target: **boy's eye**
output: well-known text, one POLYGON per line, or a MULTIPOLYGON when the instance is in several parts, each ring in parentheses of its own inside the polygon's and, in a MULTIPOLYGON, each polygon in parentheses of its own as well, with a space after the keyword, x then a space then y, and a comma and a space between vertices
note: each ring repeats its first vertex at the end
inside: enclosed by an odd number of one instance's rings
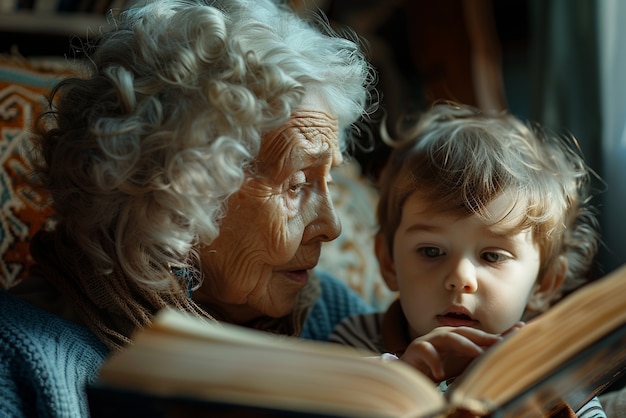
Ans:
POLYGON ((494 263, 500 262, 505 260, 506 258, 504 255, 496 252, 485 252, 484 254, 483 252, 483 257, 487 262, 494 263))
POLYGON ((436 247, 423 247, 418 250, 424 256, 429 258, 433 258, 444 255, 445 253, 440 248, 436 247))

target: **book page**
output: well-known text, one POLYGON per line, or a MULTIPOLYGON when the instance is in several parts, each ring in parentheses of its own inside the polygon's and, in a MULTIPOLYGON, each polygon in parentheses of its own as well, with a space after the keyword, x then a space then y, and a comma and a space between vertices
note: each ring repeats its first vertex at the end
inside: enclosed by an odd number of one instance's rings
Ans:
POLYGON ((173 397, 182 396, 205 400, 291 410, 350 416, 375 417, 381 416, 408 417, 428 416, 445 408, 445 399, 429 379, 405 364, 397 361, 386 362, 370 358, 348 347, 273 335, 230 325, 210 323, 177 311, 167 309, 157 315, 154 326, 138 332, 132 346, 109 359, 102 369, 98 383, 173 397))
POLYGON ((511 417, 528 416, 532 411, 536 416, 561 402, 567 403, 576 411, 620 376, 624 368, 624 358, 626 358, 626 325, 616 330, 568 360, 554 372, 545 377, 535 385, 529 388, 499 409, 503 411, 503 417, 511 417))

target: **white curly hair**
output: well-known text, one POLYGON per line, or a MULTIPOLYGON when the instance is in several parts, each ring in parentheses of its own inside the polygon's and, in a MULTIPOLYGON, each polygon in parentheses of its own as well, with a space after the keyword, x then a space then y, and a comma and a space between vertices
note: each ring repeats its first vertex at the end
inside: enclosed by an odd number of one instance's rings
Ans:
POLYGON ((258 153, 264 133, 285 123, 308 91, 314 91, 326 101, 339 121, 341 150, 346 151, 360 128, 360 120, 374 111, 375 73, 365 57, 360 40, 355 36, 337 35, 323 18, 314 22, 296 15, 291 9, 268 0, 241 1, 153 0, 124 11, 111 21, 111 29, 103 31, 85 62, 85 74, 61 81, 51 93, 52 110, 38 123, 36 171, 50 192, 60 220, 58 226, 82 251, 80 264, 86 259, 93 274, 106 275, 118 270, 141 285, 159 287, 171 280, 171 267, 192 268, 195 264, 194 245, 211 243, 218 235, 226 199, 241 187, 247 168, 258 153))

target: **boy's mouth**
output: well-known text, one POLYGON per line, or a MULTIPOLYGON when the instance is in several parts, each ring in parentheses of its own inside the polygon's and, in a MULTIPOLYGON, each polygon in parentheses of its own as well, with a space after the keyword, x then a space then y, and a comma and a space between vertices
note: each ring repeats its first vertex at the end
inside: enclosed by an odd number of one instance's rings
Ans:
POLYGON ((453 308, 441 314, 436 317, 437 321, 443 326, 451 326, 455 327, 462 326, 476 327, 479 323, 479 321, 475 320, 466 309, 462 308, 453 308))
POLYGON ((447 313, 449 314, 445 314, 444 317, 453 318, 455 318, 461 320, 472 320, 472 319, 469 315, 462 313, 447 313))

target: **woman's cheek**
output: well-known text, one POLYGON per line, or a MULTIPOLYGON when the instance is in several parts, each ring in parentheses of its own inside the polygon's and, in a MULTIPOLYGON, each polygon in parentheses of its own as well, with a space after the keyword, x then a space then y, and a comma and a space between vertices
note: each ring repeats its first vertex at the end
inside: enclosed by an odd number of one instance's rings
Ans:
POLYGON ((273 256, 271 257, 274 261, 274 265, 280 265, 288 263, 295 255, 301 243, 301 234, 298 233, 301 229, 297 222, 283 222, 276 224, 273 234, 273 239, 268 244, 267 248, 272 248, 273 256))
POLYGON ((275 208, 268 214, 269 222, 268 221, 269 229, 267 236, 267 248, 273 248, 276 256, 282 260, 279 264, 283 264, 289 262, 293 257, 297 251, 302 241, 303 232, 307 224, 307 220, 311 215, 312 210, 306 206, 302 206, 292 199, 287 199, 281 202, 276 202, 275 208))

